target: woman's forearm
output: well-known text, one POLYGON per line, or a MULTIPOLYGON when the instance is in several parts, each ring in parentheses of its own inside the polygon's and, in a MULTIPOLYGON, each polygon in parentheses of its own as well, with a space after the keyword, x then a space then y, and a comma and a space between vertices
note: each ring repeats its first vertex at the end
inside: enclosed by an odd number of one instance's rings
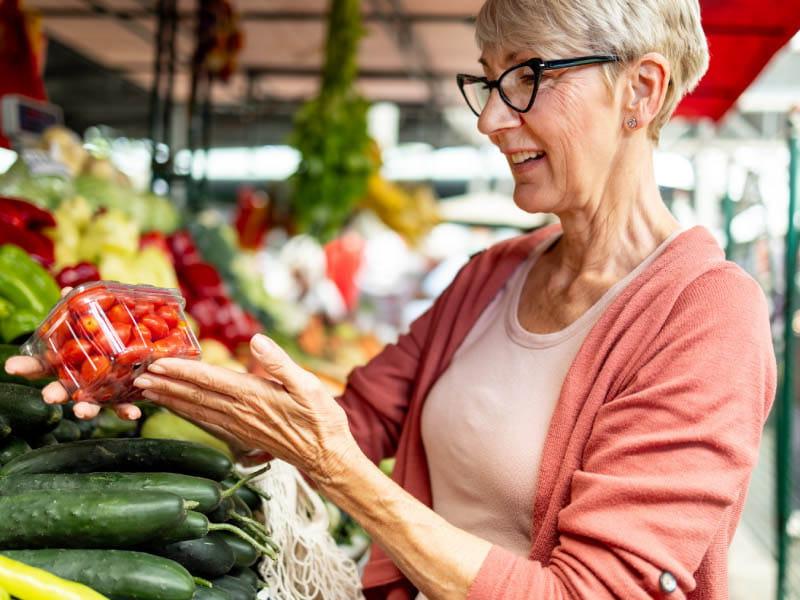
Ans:
POLYGON ((321 486, 324 494, 359 522, 417 588, 431 600, 464 599, 491 547, 490 543, 450 524, 387 477, 358 450, 354 448, 344 470, 321 486))

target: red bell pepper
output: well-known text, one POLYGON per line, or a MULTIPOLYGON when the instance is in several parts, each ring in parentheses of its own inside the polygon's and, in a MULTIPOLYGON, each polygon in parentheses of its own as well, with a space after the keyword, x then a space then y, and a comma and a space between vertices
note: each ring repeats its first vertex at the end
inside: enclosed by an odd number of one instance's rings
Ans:
POLYGON ((61 288, 68 287, 73 287, 85 283, 100 280, 100 274, 96 266, 87 262, 82 262, 75 265, 63 268, 56 276, 56 280, 61 288))
POLYGON ((202 258, 193 241, 190 235, 187 231, 177 231, 171 235, 166 239, 174 264, 179 267, 199 262, 202 262, 202 258))
POLYGON ((38 230, 45 227, 54 227, 56 224, 54 217, 47 211, 36 206, 27 201, 15 198, 0 196, 0 219, 11 224, 18 225, 33 230, 38 230))
POLYGON ((11 224, 3 220, 0 220, 0 244, 13 244, 20 247, 41 264, 48 268, 54 263, 54 248, 52 240, 41 233, 11 224))

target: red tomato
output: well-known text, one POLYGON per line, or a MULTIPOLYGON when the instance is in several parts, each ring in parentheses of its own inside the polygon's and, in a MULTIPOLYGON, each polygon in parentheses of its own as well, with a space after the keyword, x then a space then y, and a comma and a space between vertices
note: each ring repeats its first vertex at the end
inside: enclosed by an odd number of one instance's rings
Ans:
POLYGON ((48 349, 44 353, 44 358, 47 364, 51 366, 51 367, 55 367, 61 364, 61 357, 56 351, 48 349))
POLYGON ((180 320, 180 316, 178 310, 174 307, 165 305, 161 307, 157 310, 157 315, 163 319, 167 324, 170 329, 171 329, 177 326, 180 320))
POLYGON ((98 305, 103 311, 107 311, 116 301, 114 295, 110 292, 102 288, 93 288, 82 292, 71 298, 68 304, 68 309, 76 314, 81 315, 91 312, 93 305, 98 305))
POLYGON ((145 345, 149 345, 152 340, 153 336, 148 326, 142 323, 138 323, 133 328, 131 337, 129 341, 130 344, 144 343, 145 345))
POLYGON ((90 356, 83 364, 81 368, 81 378, 85 385, 92 385, 98 381, 102 380, 111 367, 110 361, 104 356, 90 356))
POLYGON ((68 340, 63 346, 60 351, 62 359, 67 365, 74 366, 78 366, 93 353, 94 349, 90 342, 80 338, 68 340))
POLYGON ((100 403, 102 404, 107 403, 114 399, 116 395, 116 390, 115 386, 111 385, 104 385, 97 389, 92 392, 92 398, 96 403, 100 403))
POLYGON ((62 365, 57 368, 58 377, 62 384, 63 384, 69 389, 75 388, 77 385, 77 372, 66 365, 62 365))
POLYGON ((154 303, 146 301, 137 301, 134 306, 134 316, 137 320, 143 317, 143 316, 151 314, 155 312, 155 307, 154 303))
POLYGON ((62 312, 54 316, 43 325, 42 330, 42 338, 53 348, 58 348, 64 344, 67 340, 73 337, 67 313, 62 312))
POLYGON ((111 322, 112 330, 102 330, 94 339, 95 342, 105 354, 109 355, 115 353, 126 346, 130 338, 132 328, 130 324, 115 322, 111 322))
POLYGON ((169 335, 153 343, 154 352, 158 356, 173 356, 181 353, 185 343, 181 336, 173 332, 169 335))
MULTIPOLYGON (((139 342, 135 342, 129 345, 125 350, 115 356, 115 363, 119 365, 124 365, 129 366, 146 361, 152 355, 152 347, 146 344, 139 342)), ((124 372, 124 378, 130 377, 130 369, 124 372)))
POLYGON ((165 320, 158 316, 153 314, 148 314, 140 317, 140 324, 146 326, 150 331, 153 340, 158 340, 168 335, 170 330, 170 328, 165 320))
POLYGON ((110 321, 114 322, 132 324, 133 320, 128 308, 122 304, 116 304, 106 313, 110 321))
POLYGON ((95 337, 102 332, 100 323, 96 317, 90 314, 85 315, 80 317, 78 322, 83 334, 89 337, 95 337))

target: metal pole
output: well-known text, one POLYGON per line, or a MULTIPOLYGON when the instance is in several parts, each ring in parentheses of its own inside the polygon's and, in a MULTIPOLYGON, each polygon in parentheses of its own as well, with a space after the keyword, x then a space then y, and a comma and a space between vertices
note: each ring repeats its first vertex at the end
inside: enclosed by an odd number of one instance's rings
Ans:
POLYGON ((789 168, 789 209, 785 248, 785 280, 783 370, 783 375, 776 410, 776 469, 777 487, 776 491, 777 533, 777 600, 784 600, 787 596, 790 539, 787 530, 787 524, 791 515, 792 471, 792 427, 794 404, 794 365, 796 344, 793 329, 793 320, 796 302, 796 289, 795 280, 797 265, 798 237, 796 218, 798 195, 798 159, 800 155, 800 139, 798 135, 798 116, 796 113, 789 121, 789 151, 790 155, 789 168))
POLYGON ((725 247, 725 254, 727 261, 732 259, 734 243, 732 237, 731 226, 734 215, 734 204, 728 191, 723 195, 723 204, 724 226, 726 244, 725 247))
POLYGON ((151 187, 157 176, 156 149, 161 137, 159 130, 159 114, 162 107, 161 98, 161 86, 164 46, 165 25, 166 17, 166 7, 165 0, 158 0, 158 16, 157 29, 155 37, 154 77, 151 89, 149 109, 149 136, 152 144, 151 167, 151 187))

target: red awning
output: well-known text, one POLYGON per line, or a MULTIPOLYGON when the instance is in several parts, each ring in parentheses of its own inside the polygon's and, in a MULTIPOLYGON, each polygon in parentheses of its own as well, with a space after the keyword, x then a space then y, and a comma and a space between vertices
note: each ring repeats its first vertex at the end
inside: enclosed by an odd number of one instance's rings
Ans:
POLYGON ((787 43, 800 28, 800 0, 701 0, 702 21, 708 38, 711 58, 709 70, 695 91, 684 99, 675 113, 690 118, 709 117, 717 121, 729 110, 744 91, 756 78, 776 52, 787 43))

